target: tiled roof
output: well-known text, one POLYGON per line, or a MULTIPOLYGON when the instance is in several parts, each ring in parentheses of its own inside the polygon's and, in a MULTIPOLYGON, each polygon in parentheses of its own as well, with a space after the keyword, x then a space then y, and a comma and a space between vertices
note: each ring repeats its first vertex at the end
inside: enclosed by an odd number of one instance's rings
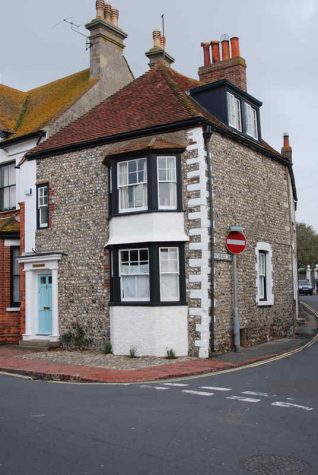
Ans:
POLYGON ((119 134, 182 121, 198 117, 207 117, 223 127, 221 122, 214 118, 192 100, 185 92, 189 89, 198 85, 198 81, 186 77, 160 63, 158 63, 145 74, 125 87, 80 118, 60 131, 36 148, 37 153, 39 151, 57 148, 119 134))
POLYGON ((20 116, 25 100, 26 94, 18 90, 10 88, 10 87, 0 84, 0 130, 12 133, 15 129, 18 118, 20 116))
POLYGON ((0 85, 0 129, 13 133, 8 140, 13 139, 38 131, 47 124, 60 115, 66 110, 96 82, 96 79, 90 80, 88 69, 34 89, 27 92, 23 92, 12 89, 6 86, 0 85))
POLYGON ((15 214, 8 217, 2 218, 0 218, 0 233, 4 234, 7 233, 19 233, 20 229, 20 225, 19 218, 18 214, 15 213, 15 214))
POLYGON ((175 143, 160 139, 155 138, 147 138, 143 139, 139 139, 131 141, 112 150, 111 154, 105 158, 115 157, 127 153, 139 152, 143 151, 144 152, 154 150, 158 151, 163 150, 181 150, 186 148, 186 143, 175 143))
POLYGON ((184 76, 163 64, 159 62, 146 73, 110 97, 81 117, 44 142, 27 154, 28 158, 42 153, 46 155, 52 154, 69 147, 86 146, 87 143, 106 140, 112 137, 160 126, 164 126, 193 119, 205 119, 220 131, 254 148, 281 159, 281 155, 265 142, 256 143, 237 134, 214 116, 202 107, 187 94, 188 90, 202 84, 198 81, 184 76))

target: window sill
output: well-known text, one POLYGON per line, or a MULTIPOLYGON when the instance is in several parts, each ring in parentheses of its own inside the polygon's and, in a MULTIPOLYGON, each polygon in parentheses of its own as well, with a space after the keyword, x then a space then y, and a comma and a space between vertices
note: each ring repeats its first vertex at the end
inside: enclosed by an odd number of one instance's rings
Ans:
POLYGON ((6 312, 20 312, 20 307, 8 307, 10 308, 6 308, 6 312))
POLYGON ((139 302, 134 301, 130 301, 128 302, 110 302, 109 305, 110 307, 115 306, 144 306, 155 307, 176 306, 183 306, 187 305, 187 302, 180 301, 176 302, 177 301, 161 302, 156 302, 142 301, 144 302, 138 301, 139 302))
POLYGON ((268 300, 264 301, 257 301, 257 305, 260 307, 271 306, 273 306, 274 302, 271 300, 268 300))

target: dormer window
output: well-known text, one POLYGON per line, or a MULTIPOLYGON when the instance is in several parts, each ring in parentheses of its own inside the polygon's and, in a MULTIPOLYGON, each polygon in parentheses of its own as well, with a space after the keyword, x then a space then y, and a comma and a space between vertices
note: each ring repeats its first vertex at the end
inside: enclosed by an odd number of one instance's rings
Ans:
POLYGON ((256 109, 246 102, 244 103, 245 109, 246 130, 246 134, 257 140, 258 138, 257 112, 256 109))
POLYGON ((242 131, 241 104, 240 99, 239 99, 231 93, 227 92, 228 117, 229 125, 239 131, 242 131))

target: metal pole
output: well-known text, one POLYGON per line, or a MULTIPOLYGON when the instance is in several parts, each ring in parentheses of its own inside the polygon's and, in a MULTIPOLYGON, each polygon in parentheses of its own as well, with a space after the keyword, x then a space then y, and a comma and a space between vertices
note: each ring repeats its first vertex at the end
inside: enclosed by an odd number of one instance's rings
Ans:
POLYGON ((237 274, 237 257, 234 253, 233 258, 233 321, 234 341, 235 351, 238 352, 240 351, 240 326, 238 306, 238 297, 237 274))

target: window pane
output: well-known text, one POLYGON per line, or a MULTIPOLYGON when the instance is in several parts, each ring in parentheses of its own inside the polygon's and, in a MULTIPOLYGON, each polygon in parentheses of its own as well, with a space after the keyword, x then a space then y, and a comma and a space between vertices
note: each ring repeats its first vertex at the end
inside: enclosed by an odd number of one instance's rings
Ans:
POLYGON ((265 278, 264 276, 260 276, 259 279, 259 295, 260 299, 264 299, 265 297, 265 278))
POLYGON ((11 185, 15 185, 16 183, 16 173, 15 164, 10 164, 8 168, 8 184, 11 185))
POLYGON ((140 251, 140 260, 143 261, 148 261, 148 250, 144 249, 143 249, 141 250, 140 251))
POLYGON ((16 206, 16 186, 10 186, 12 187, 8 188, 9 192, 9 208, 15 208, 16 206))
POLYGON ((48 225, 48 206, 44 206, 39 209, 39 216, 40 226, 44 226, 48 225))
POLYGON ((132 160, 128 162, 128 172, 130 173, 134 172, 137 172, 137 162, 136 160, 132 160))
POLYGON ((17 258, 18 258, 20 253, 20 249, 18 248, 13 248, 12 251, 12 255, 13 263, 12 267, 13 275, 19 275, 19 264, 17 258))
POLYGON ((120 209, 126 209, 129 207, 128 202, 128 188, 120 188, 119 193, 120 205, 120 209))
POLYGON ((7 210, 5 209, 10 209, 10 188, 4 188, 3 191, 3 205, 2 209, 7 210))
POLYGON ((2 172, 2 182, 3 183, 0 185, 4 187, 9 185, 9 167, 7 166, 5 166, 1 168, 2 172))
POLYGON ((121 261, 124 262, 128 262, 129 260, 129 252, 127 251, 121 251, 121 261))
POLYGON ((18 276, 14 276, 13 279, 13 284, 12 295, 13 303, 17 303, 16 304, 20 302, 20 277, 18 276))
POLYGON ((137 250, 133 250, 131 251, 130 252, 130 261, 137 261, 138 263, 139 251, 137 250))
POLYGON ((148 276, 126 276, 121 278, 122 286, 122 300, 142 300, 146 301, 150 299, 150 295, 149 278, 148 276))
POLYGON ((119 186, 125 186, 127 183, 127 162, 122 162, 124 163, 119 163, 118 168, 119 172, 118 174, 118 178, 119 186))
POLYGON ((160 284, 160 291, 161 301, 178 301, 179 299, 179 277, 178 275, 170 274, 163 274, 165 275, 161 275, 160 284))
POLYGON ((147 276, 138 276, 137 278, 136 276, 137 298, 144 300, 146 299, 149 300, 150 298, 150 294, 149 277, 147 276))
POLYGON ((130 173, 129 171, 128 178, 128 184, 136 184, 138 181, 137 176, 138 176, 137 172, 134 172, 130 173))
POLYGON ((141 207, 145 206, 144 193, 144 185, 138 185, 134 187, 135 191, 135 207, 141 207))
POLYGON ((171 207, 175 208, 176 206, 176 183, 159 183, 159 206, 167 207, 171 207))

